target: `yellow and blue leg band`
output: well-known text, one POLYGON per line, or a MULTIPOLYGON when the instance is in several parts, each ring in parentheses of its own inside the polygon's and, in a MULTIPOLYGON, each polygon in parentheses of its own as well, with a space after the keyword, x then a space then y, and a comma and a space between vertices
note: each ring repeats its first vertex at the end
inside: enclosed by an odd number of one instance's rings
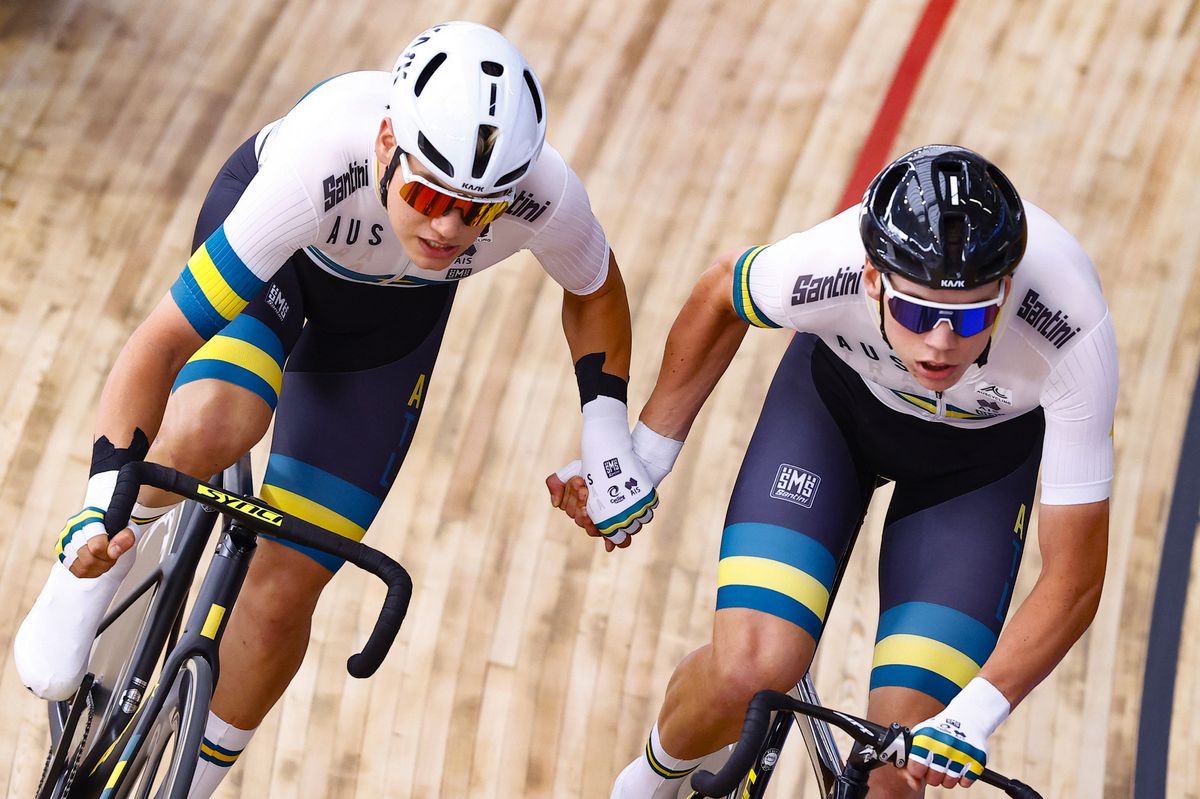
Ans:
POLYGON ((180 371, 172 391, 190 382, 203 379, 216 379, 242 387, 258 395, 273 411, 277 406, 286 356, 283 345, 277 333, 257 318, 242 313, 198 350, 180 371))
MULTIPOLYGON (((382 505, 382 499, 359 487, 324 470, 290 457, 272 453, 269 460, 261 494, 265 501, 287 513, 356 541, 361 540, 382 505)), ((323 552, 268 536, 264 536, 305 554, 332 572, 336 572, 345 561, 323 552)))
POLYGON ((760 611, 792 622, 819 640, 827 612, 836 569, 836 559, 820 542, 797 531, 773 524, 747 522, 728 525, 723 534, 718 572, 717 609, 739 607, 760 611))
POLYGON ((925 602, 908 602, 893 607, 881 615, 877 633, 870 688, 893 686, 918 690, 947 705, 977 673, 996 645, 997 635, 987 626, 963 612, 941 605, 925 602))

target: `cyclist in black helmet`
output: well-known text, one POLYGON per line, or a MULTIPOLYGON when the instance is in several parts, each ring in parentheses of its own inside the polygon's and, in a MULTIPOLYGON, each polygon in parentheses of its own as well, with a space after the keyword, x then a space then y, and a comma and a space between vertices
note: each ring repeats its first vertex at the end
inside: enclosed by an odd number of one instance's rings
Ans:
POLYGON ((1023 201, 998 167, 966 148, 940 145, 917 148, 886 167, 873 181, 862 203, 800 234, 722 257, 701 277, 668 336, 661 375, 638 423, 681 446, 699 408, 727 367, 749 326, 798 330, 775 376, 731 497, 721 547, 713 641, 690 654, 675 671, 647 747, 618 777, 613 797, 672 796, 704 756, 735 740, 748 700, 760 688, 788 689, 808 670, 825 623, 839 561, 849 550, 876 485, 895 481, 880 550, 880 601, 868 715, 878 722, 900 721, 914 728, 914 752, 906 771, 884 769, 872 775, 872 796, 920 797, 922 785, 968 785, 986 763, 987 740, 1018 702, 1053 669, 1091 622, 1098 604, 1105 567, 1117 368, 1114 334, 1095 270, 1075 239, 1045 212, 1023 201), (1002 633, 1030 523, 1039 467, 1041 575, 1002 633))

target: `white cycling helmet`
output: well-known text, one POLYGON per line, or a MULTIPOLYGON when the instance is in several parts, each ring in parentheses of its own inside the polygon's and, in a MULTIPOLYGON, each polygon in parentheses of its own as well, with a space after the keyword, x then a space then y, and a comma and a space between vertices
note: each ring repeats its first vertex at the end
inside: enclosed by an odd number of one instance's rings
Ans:
POLYGON ((541 151, 546 129, 544 96, 538 80, 520 52, 497 31, 475 22, 453 21, 433 26, 416 37, 405 49, 392 71, 393 84, 389 97, 387 115, 391 118, 399 148, 414 157, 448 188, 474 195, 491 195, 510 189, 532 168, 541 151))

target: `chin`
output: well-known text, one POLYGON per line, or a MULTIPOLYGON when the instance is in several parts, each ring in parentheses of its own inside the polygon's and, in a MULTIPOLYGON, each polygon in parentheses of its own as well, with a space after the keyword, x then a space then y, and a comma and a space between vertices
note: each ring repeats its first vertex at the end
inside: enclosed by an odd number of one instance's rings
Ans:
POLYGON ((439 258, 432 257, 422 252, 417 247, 414 251, 408 251, 407 253, 411 261, 418 267, 424 270, 440 272, 444 271, 454 264, 455 259, 460 255, 462 250, 456 250, 452 255, 439 258))

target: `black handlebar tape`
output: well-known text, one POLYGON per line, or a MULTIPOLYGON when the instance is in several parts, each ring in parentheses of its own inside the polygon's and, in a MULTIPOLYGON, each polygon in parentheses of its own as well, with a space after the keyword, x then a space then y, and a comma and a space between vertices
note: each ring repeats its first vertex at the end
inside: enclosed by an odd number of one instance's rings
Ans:
POLYGON ((106 530, 111 537, 126 527, 141 485, 149 485, 173 492, 200 503, 216 507, 251 529, 328 553, 376 575, 388 585, 388 592, 381 612, 363 650, 349 659, 348 668, 352 676, 361 678, 373 674, 384 659, 406 615, 413 588, 411 578, 405 569, 385 554, 273 508, 257 500, 252 501, 221 490, 164 466, 147 462, 133 462, 122 467, 105 519, 106 530))
POLYGON ((347 669, 350 675, 359 679, 371 676, 378 669, 390 649, 406 615, 412 594, 413 586, 411 578, 405 569, 390 558, 377 551, 371 551, 369 559, 377 562, 362 566, 381 577, 389 586, 381 611, 373 629, 361 651, 347 659, 347 669))
POLYGON ((768 732, 772 709, 776 704, 777 691, 760 691, 752 700, 746 715, 740 738, 730 758, 717 774, 704 770, 698 770, 691 778, 692 788, 703 796, 714 797, 723 797, 735 790, 740 782, 751 769, 768 732))
POLYGON ((130 516, 138 494, 142 485, 149 485, 195 498, 196 490, 199 481, 172 469, 148 462, 138 461, 129 463, 121 468, 109 506, 104 515, 104 523, 107 534, 110 538, 128 526, 130 516))
POLYGON ((1017 780, 1007 778, 995 772, 986 769, 979 780, 1001 789, 1010 797, 1014 799, 1042 799, 1041 795, 1031 787, 1017 780))

